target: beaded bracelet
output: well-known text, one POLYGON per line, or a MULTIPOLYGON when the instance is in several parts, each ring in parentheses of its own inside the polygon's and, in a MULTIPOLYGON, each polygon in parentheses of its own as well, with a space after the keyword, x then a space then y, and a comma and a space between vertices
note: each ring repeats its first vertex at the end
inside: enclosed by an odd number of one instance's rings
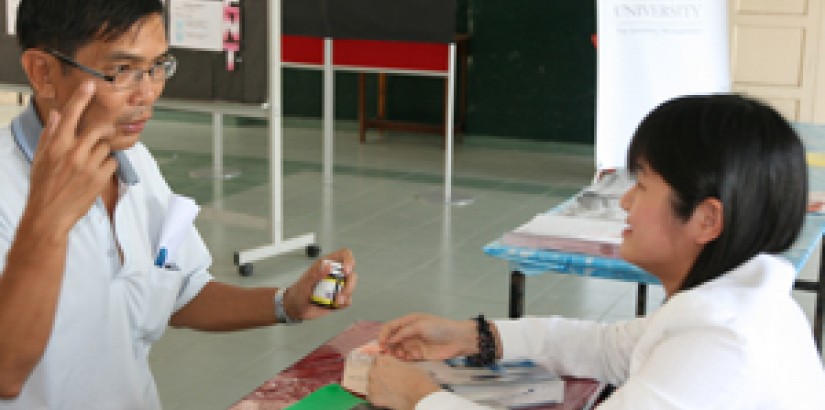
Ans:
POLYGON ((496 348, 495 340, 491 331, 489 324, 483 315, 480 315, 474 318, 477 324, 478 335, 479 353, 472 355, 466 357, 466 365, 472 367, 480 367, 492 365, 495 362, 496 348))

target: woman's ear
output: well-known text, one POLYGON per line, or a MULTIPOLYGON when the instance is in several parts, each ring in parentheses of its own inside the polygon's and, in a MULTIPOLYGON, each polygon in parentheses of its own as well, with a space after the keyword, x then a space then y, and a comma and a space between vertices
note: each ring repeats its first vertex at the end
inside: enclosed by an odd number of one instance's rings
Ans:
POLYGON ((35 98, 41 100, 55 98, 55 91, 53 77, 60 68, 55 59, 40 50, 32 49, 25 50, 21 57, 21 61, 24 72, 25 72, 32 87, 35 98))
POLYGON ((705 198, 695 209, 690 220, 691 229, 696 243, 700 245, 704 245, 718 238, 721 234, 724 223, 724 207, 720 200, 713 198, 705 198))

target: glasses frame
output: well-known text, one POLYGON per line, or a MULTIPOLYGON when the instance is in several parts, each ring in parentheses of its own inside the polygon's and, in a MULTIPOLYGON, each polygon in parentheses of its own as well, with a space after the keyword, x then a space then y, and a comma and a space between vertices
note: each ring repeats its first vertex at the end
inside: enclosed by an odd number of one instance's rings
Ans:
POLYGON ((127 73, 131 74, 135 84, 127 86, 120 86, 116 85, 116 75, 109 75, 80 63, 74 59, 54 49, 43 50, 57 59, 61 62, 107 82, 118 88, 125 89, 133 88, 136 85, 143 79, 144 74, 148 74, 149 78, 153 81, 165 81, 172 77, 176 71, 177 61, 171 54, 167 54, 162 57, 166 60, 161 63, 157 62, 149 68, 144 70, 139 69, 124 71, 118 74, 127 73), (171 74, 169 74, 164 78, 159 80, 154 78, 154 72, 159 69, 166 72, 165 64, 172 64, 171 74))

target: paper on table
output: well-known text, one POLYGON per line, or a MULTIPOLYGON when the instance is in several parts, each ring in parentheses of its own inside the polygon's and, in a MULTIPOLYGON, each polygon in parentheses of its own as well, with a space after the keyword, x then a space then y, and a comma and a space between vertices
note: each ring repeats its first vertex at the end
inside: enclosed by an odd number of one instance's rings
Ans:
POLYGON ((169 200, 166 214, 161 231, 157 254, 156 265, 161 266, 165 266, 174 264, 176 260, 178 250, 182 242, 192 225, 194 220, 198 213, 200 208, 193 199, 181 195, 173 194, 169 200))
POLYGON ((563 402, 565 385, 562 379, 537 382, 523 383, 503 383, 499 385, 465 385, 451 386, 453 392, 458 395, 477 403, 492 406, 505 407, 509 409, 515 409, 563 402))
POLYGON ((346 357, 342 379, 342 386, 347 389, 358 394, 367 395, 369 371, 373 362, 373 358, 378 353, 379 349, 377 341, 373 340, 351 351, 346 357))
POLYGON ((536 215, 532 220, 511 232, 503 234, 502 242, 512 246, 520 246, 541 249, 550 249, 613 257, 619 257, 619 247, 622 241, 622 232, 627 224, 623 221, 612 219, 600 219, 548 214, 536 215))
POLYGON ((466 367, 461 360, 451 359, 446 361, 422 362, 418 364, 437 381, 456 394, 475 402, 497 408, 507 408, 512 409, 563 402, 565 391, 565 381, 552 371, 529 360, 498 363, 487 367, 466 367))
POLYGON ((808 198, 808 212, 825 213, 825 192, 821 191, 810 191, 808 198))
POLYGON ((514 232, 537 235, 550 236, 587 240, 617 244, 621 243, 621 234, 626 225, 623 221, 584 218, 546 214, 539 214, 527 223, 518 228, 514 232))

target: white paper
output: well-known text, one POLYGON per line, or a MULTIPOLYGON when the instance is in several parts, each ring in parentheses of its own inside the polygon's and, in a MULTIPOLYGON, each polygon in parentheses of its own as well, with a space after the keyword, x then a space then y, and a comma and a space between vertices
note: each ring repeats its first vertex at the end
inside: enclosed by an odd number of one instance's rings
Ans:
POLYGON ((162 228, 157 252, 159 253, 161 249, 165 249, 166 256, 164 265, 174 265, 179 247, 192 227, 194 220, 200 209, 194 200, 184 196, 173 194, 169 200, 167 211, 162 228))
POLYGON ((611 219, 600 219, 571 216, 541 214, 536 216, 529 222, 514 230, 513 232, 533 235, 584 240, 612 244, 620 244, 622 240, 621 234, 626 226, 624 222, 611 219))
POLYGON ((679 0, 661 1, 639 0, 597 0, 598 40, 596 147, 596 166, 598 170, 624 167, 627 148, 631 137, 642 118, 661 102, 680 95, 725 92, 730 91, 728 42, 727 2, 718 0, 679 0))
POLYGON ((363 395, 367 395, 368 391, 369 373, 375 356, 379 354, 380 350, 377 340, 373 340, 352 350, 347 356, 345 361, 341 384, 346 389, 352 392, 363 395))
POLYGON ((169 0, 169 9, 170 45, 176 47, 212 51, 223 51, 223 2, 211 0, 169 0))

